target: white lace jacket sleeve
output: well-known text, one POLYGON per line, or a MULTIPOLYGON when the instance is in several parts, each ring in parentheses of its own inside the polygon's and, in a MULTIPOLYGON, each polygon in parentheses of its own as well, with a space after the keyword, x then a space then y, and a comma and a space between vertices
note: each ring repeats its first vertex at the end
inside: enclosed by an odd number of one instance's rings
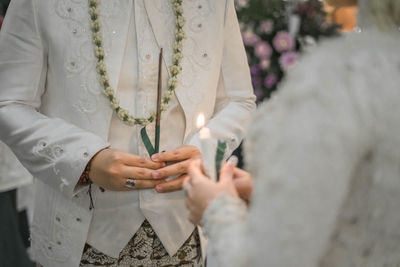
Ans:
POLYGON ((14 0, 10 4, 0 35, 0 139, 10 147, 21 162, 33 175, 68 197, 72 197, 76 184, 88 161, 98 150, 107 146, 106 141, 94 134, 83 130, 63 120, 56 118, 50 118, 37 111, 41 108, 41 97, 45 89, 47 66, 47 44, 43 39, 37 23, 36 0, 14 0), (85 146, 85 152, 79 149, 85 146))
POLYGON ((363 108, 359 100, 364 97, 362 91, 363 85, 359 85, 359 89, 349 90, 354 84, 347 78, 353 67, 330 52, 336 50, 335 41, 326 49, 322 49, 303 61, 301 67, 293 70, 288 80, 273 99, 260 106, 253 119, 250 132, 247 137, 246 152, 247 166, 254 176, 255 186, 247 221, 244 207, 225 196, 221 196, 209 206, 203 218, 204 227, 209 239, 209 249, 216 266, 235 266, 312 267, 317 265, 327 246, 335 224, 336 216, 346 195, 353 170, 359 159, 367 152, 369 137, 366 130, 368 123, 363 116, 363 108), (326 65, 321 59, 331 63, 326 65))

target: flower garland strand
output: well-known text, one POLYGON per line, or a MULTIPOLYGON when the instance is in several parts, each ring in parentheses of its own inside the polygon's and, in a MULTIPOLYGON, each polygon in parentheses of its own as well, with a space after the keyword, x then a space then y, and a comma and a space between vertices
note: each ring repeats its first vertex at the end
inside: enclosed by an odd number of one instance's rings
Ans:
MULTIPOLYGON (((105 54, 103 46, 100 19, 99 4, 100 0, 89 0, 89 12, 91 23, 92 38, 94 46, 94 51, 97 61, 96 66, 96 70, 100 77, 99 78, 100 83, 103 88, 104 95, 109 99, 111 108, 115 111, 119 119, 129 126, 134 126, 136 125, 145 126, 153 122, 156 117, 156 111, 152 112, 148 118, 139 118, 132 115, 125 109, 120 106, 119 101, 115 96, 115 92, 110 83, 104 59, 105 59, 105 54)), ((167 111, 169 102, 178 84, 178 77, 182 70, 181 62, 183 57, 182 51, 183 47, 183 41, 186 37, 183 28, 185 24, 185 19, 183 15, 183 9, 182 4, 183 0, 171 0, 176 21, 175 26, 175 40, 173 50, 173 64, 169 67, 171 76, 168 82, 168 90, 163 95, 161 103, 161 111, 167 111)))

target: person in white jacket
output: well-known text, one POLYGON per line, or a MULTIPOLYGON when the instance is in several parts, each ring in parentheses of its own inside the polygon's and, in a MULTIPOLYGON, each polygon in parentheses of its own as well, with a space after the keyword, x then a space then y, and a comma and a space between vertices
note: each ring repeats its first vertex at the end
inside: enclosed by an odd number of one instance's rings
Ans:
POLYGON ((359 4, 361 33, 327 41, 303 58, 271 100, 262 104, 253 118, 245 147, 247 165, 254 178, 254 188, 248 209, 233 185, 233 179, 247 179, 246 185, 250 185, 248 175, 229 164, 224 166, 219 183, 215 184, 204 177, 197 161, 190 170, 191 177, 185 182, 191 221, 195 223, 202 222, 206 234, 209 238, 209 257, 213 257, 213 266, 244 266, 303 267, 324 266, 357 267, 400 266, 400 216, 398 210, 400 199, 400 37, 400 2, 396 0, 361 0, 359 4))
POLYGON ((199 135, 195 123, 198 113, 203 112, 213 136, 227 142, 227 154, 231 153, 242 141, 245 123, 255 105, 246 56, 234 7, 233 0, 160 1, 156 0, 12 0, 0 36, 0 139, 10 147, 21 162, 36 177, 34 213, 32 225, 32 251, 36 261, 45 266, 111 265, 164 265, 189 264, 201 267, 204 257, 205 241, 200 230, 187 220, 183 191, 179 190, 191 159, 199 154, 199 135), (162 74, 161 134, 159 151, 167 151, 148 157, 152 150, 142 142, 141 129, 146 125, 149 140, 154 144, 159 56, 161 47, 163 51, 161 70, 162 74))

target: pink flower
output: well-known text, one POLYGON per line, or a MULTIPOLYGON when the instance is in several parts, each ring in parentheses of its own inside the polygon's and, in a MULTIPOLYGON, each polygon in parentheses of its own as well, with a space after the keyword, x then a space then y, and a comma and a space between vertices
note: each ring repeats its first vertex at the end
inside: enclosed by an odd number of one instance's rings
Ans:
POLYGON ((270 63, 271 63, 269 59, 264 59, 262 60, 261 60, 260 64, 259 64, 262 70, 265 70, 269 68, 270 67, 270 63))
POLYGON ((243 32, 242 35, 243 41, 246 46, 253 46, 260 41, 259 35, 258 37, 254 32, 248 30, 248 31, 243 32))
POLYGON ((295 52, 286 52, 280 57, 279 62, 282 68, 282 69, 286 70, 293 66, 294 66, 298 59, 298 54, 295 52))
POLYGON ((277 80, 277 75, 274 73, 270 73, 272 74, 268 74, 264 80, 264 86, 269 89, 270 88, 271 88, 276 84, 277 80))
POLYGON ((280 33, 279 31, 273 40, 273 44, 275 48, 278 52, 282 52, 292 50, 294 47, 294 42, 293 38, 286 32, 282 31, 280 33))
POLYGON ((262 33, 270 34, 273 30, 273 21, 269 20, 265 21, 264 21, 260 24, 259 29, 262 33))
POLYGON ((255 47, 255 52, 256 56, 262 59, 267 59, 271 56, 272 52, 272 49, 268 42, 262 41, 260 42, 258 42, 255 47))

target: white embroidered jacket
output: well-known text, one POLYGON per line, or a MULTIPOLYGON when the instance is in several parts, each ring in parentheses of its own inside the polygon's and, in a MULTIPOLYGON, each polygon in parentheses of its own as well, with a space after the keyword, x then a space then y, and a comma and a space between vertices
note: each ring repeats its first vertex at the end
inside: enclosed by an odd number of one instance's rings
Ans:
MULTIPOLYGON (((74 187, 89 159, 100 149, 106 147, 112 111, 106 98, 102 95, 95 69, 95 59, 93 55, 87 0, 12 0, 0 36, 0 139, 10 146, 24 166, 37 178, 34 220, 32 226, 32 244, 36 259, 45 266, 78 266, 92 216, 86 192, 77 192, 74 187)), ((244 126, 251 111, 255 107, 246 57, 234 8, 233 0, 186 0, 183 5, 186 19, 185 30, 188 36, 183 48, 184 54, 182 80, 175 93, 185 115, 185 137, 182 143, 198 145, 199 139, 194 122, 199 112, 204 112, 209 122, 208 126, 216 137, 228 141, 228 153, 238 146, 243 136, 244 126)), ((117 88, 132 2, 128 0, 100 1, 104 44, 106 52, 106 63, 113 88, 117 88)), ((169 1, 153 0, 143 0, 158 47, 164 47, 164 67, 171 66, 174 25, 174 18, 169 1)), ((145 53, 147 40, 138 40, 139 51, 145 53)), ((161 220, 160 223, 175 223, 161 220)), ((168 202, 162 209, 168 209, 168 202)))

